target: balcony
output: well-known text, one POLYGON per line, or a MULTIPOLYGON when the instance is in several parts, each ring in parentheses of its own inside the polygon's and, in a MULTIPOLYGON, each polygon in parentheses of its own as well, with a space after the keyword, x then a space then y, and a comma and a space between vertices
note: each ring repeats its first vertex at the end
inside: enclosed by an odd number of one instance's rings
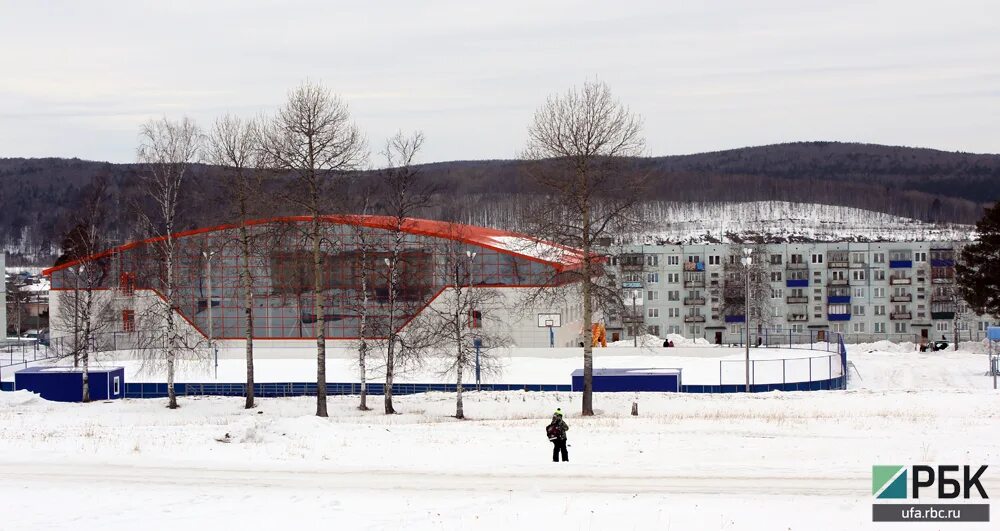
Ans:
POLYGON ((828 281, 828 285, 833 286, 845 286, 849 284, 849 280, 847 279, 829 279, 828 281))
POLYGON ((698 305, 703 305, 706 303, 706 299, 703 297, 685 297, 683 300, 683 305, 689 306, 698 305))
POLYGON ((688 288, 705 288, 705 280, 693 280, 685 279, 683 282, 683 287, 688 288))
POLYGON ((893 295, 890 297, 890 301, 895 303, 896 302, 912 302, 912 294, 905 294, 903 295, 893 295))
POLYGON ((809 279, 794 279, 790 278, 786 280, 786 287, 792 288, 801 287, 808 287, 809 283, 809 279))
POLYGON ((804 322, 808 321, 808 314, 788 314, 786 317, 786 321, 791 322, 804 322))
POLYGON ((829 295, 828 298, 828 304, 850 304, 851 300, 851 295, 829 295))
POLYGON ((894 312, 890 314, 890 320, 910 320, 912 314, 909 312, 894 312))
POLYGON ((931 311, 931 318, 937 320, 954 320, 956 312, 952 311, 931 311))
POLYGON ((701 315, 688 315, 684 316, 684 323, 704 323, 706 320, 705 316, 701 315))
POLYGON ((848 260, 844 259, 845 260, 831 261, 827 261, 828 269, 846 269, 850 267, 850 264, 848 260))
POLYGON ((844 314, 828 314, 828 321, 849 321, 852 314, 846 313, 844 314))
POLYGON ((895 269, 904 268, 913 268, 912 260, 889 260, 889 268, 895 269))
POLYGON ((955 281, 954 277, 932 277, 931 284, 953 284, 955 281))
POLYGON ((689 272, 693 272, 697 271, 700 272, 705 270, 704 263, 702 262, 684 262, 683 271, 689 272))
POLYGON ((936 259, 932 258, 930 261, 932 267, 954 267, 955 263, 955 259, 936 259))
POLYGON ((862 269, 868 267, 868 264, 865 262, 858 262, 852 261, 850 264, 850 268, 855 269, 862 269))
POLYGON ((745 322, 745 315, 725 315, 724 318, 724 322, 729 323, 741 323, 745 322))
POLYGON ((947 294, 934 294, 930 297, 932 302, 952 302, 954 296, 947 294))
POLYGON ((624 272, 642 272, 644 269, 644 264, 642 263, 637 264, 631 263, 633 264, 620 264, 619 269, 624 272))
POLYGON ((785 268, 788 270, 804 270, 808 269, 808 263, 794 263, 790 262, 785 264, 785 268))
POLYGON ((786 304, 806 304, 809 302, 809 298, 806 296, 790 296, 786 297, 786 304))
POLYGON ((912 279, 908 277, 890 277, 889 282, 890 280, 890 285, 909 285, 912 283, 912 279))

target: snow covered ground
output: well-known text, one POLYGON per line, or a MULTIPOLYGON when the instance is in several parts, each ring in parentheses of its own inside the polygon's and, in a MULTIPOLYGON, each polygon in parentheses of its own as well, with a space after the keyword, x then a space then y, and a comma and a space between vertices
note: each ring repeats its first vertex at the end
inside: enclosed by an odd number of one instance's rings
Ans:
MULTIPOLYGON (((467 393, 465 421, 453 420, 454 396, 436 393, 396 397, 397 416, 380 415, 381 397, 369 397, 374 411, 358 412, 355 397, 330 397, 330 419, 314 418, 314 398, 262 399, 257 410, 243 411, 241 398, 183 398, 180 410, 168 411, 163 400, 132 400, 84 405, 48 403, 26 392, 0 393, 0 529, 201 529, 210 528, 270 529, 313 524, 366 529, 540 529, 874 529, 903 527, 871 523, 871 464, 991 464, 984 483, 991 496, 1000 491, 999 394, 985 375, 986 357, 978 350, 919 354, 909 345, 852 345, 850 355, 859 373, 848 391, 739 395, 597 394, 597 417, 580 418, 578 393, 467 393), (568 412, 571 463, 554 464, 542 429, 556 406, 568 412), (629 415, 632 402, 638 402, 640 416, 629 415)), ((609 348, 597 366, 632 358, 609 348)), ((656 352, 638 356, 649 367, 656 352)), ((556 363, 565 358, 527 358, 556 363)), ((964 529, 989 528, 972 524, 956 525, 964 529)))

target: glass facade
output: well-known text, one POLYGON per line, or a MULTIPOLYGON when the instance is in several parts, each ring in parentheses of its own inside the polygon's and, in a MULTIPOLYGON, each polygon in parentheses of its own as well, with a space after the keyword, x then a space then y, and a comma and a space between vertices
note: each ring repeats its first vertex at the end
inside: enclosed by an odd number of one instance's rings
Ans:
MULTIPOLYGON (((320 319, 315 310, 316 297, 321 298, 327 337, 341 339, 360 337, 362 307, 367 309, 369 336, 380 336, 391 327, 399 330, 457 278, 464 285, 499 287, 531 287, 559 283, 560 264, 496 246, 476 243, 476 238, 455 238, 418 231, 404 233, 397 268, 397 289, 390 295, 387 259, 391 260, 395 232, 382 228, 331 222, 322 223, 321 267, 323 271, 319 290, 314 289, 312 240, 307 236, 309 222, 275 220, 248 226, 253 239, 250 262, 254 335, 257 339, 313 338, 320 319)), ((236 227, 177 235, 175 239, 175 299, 179 313, 207 336, 211 311, 212 336, 219 339, 244 337, 245 296, 240 286, 241 254, 236 227)), ((120 301, 145 291, 163 294, 166 276, 162 242, 151 241, 132 244, 77 264, 53 268, 51 274, 53 289, 74 289, 75 267, 102 267, 101 289, 114 289, 120 301)), ((463 226, 463 235, 478 229, 463 226)))

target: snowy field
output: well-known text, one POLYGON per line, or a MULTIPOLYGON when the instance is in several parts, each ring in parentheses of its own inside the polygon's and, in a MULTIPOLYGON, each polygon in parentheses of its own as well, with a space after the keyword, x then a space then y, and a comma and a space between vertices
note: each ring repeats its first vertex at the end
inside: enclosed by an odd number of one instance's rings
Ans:
MULTIPOLYGON (((572 393, 467 393, 465 421, 453 420, 454 396, 439 393, 396 397, 397 416, 380 415, 381 397, 370 397, 371 412, 357 411, 355 397, 331 397, 329 420, 313 417, 314 398, 263 399, 256 410, 245 411, 239 398, 182 398, 180 410, 168 411, 163 400, 132 400, 84 405, 49 403, 25 392, 0 393, 0 529, 272 529, 314 524, 357 529, 855 529, 906 528, 871 522, 871 465, 895 463, 990 464, 984 483, 992 497, 1000 493, 999 397, 984 374, 987 362, 980 349, 920 354, 909 345, 876 344, 851 347, 850 357, 859 371, 848 391, 740 395, 596 394, 597 417, 579 417, 579 395, 572 393), (570 464, 555 464, 542 429, 556 406, 568 412, 570 464), (628 415, 633 401, 638 402, 640 416, 628 415)), ((608 351, 596 367, 633 357, 608 351)), ((643 353, 634 360, 654 367, 656 353, 643 353)), ((964 529, 984 529, 973 524, 949 524, 964 529)))

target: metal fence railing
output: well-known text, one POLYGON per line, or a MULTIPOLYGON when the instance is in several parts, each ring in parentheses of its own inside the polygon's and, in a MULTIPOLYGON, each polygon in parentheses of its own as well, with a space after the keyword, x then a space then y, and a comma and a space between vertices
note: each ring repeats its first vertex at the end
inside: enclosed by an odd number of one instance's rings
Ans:
POLYGON ((836 384, 836 388, 845 389, 847 382, 847 350, 843 335, 835 333, 818 334, 814 333, 785 333, 778 335, 761 336, 760 347, 821 351, 826 354, 804 357, 764 359, 738 360, 719 360, 719 377, 720 385, 748 385, 754 386, 819 382, 836 384))

